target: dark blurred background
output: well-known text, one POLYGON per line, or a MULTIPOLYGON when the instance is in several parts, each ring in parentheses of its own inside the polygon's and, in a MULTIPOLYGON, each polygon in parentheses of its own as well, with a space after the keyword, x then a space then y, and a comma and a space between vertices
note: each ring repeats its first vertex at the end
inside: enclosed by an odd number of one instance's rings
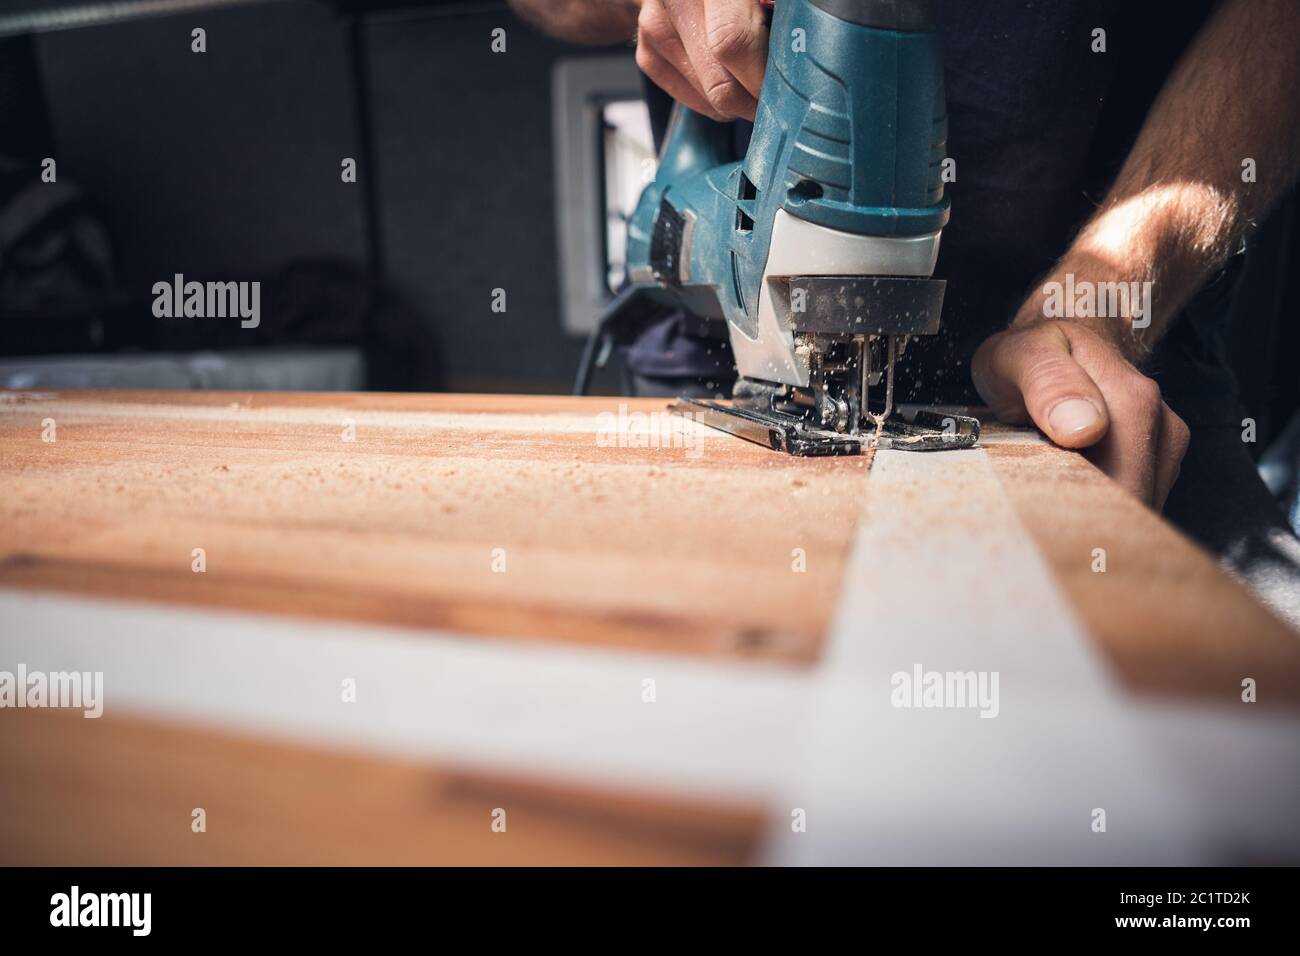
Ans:
MULTIPOLYGON (((100 384, 302 388, 348 387, 553 392, 570 388, 583 341, 580 330, 564 330, 556 235, 551 68, 562 57, 608 56, 611 51, 576 50, 548 40, 514 17, 503 3, 205 3, 170 15, 136 16, 171 4, 97 4, 109 21, 76 25, 84 3, 0 3, 0 363, 7 385, 100 384), (229 320, 178 321, 153 317, 151 288, 179 272, 188 280, 262 280, 262 325, 254 331, 229 320), (39 182, 43 157, 56 158, 57 184, 39 182), (357 159, 357 183, 341 181, 342 158, 357 159), (207 52, 192 53, 191 29, 205 29, 207 52), (496 28, 506 29, 504 54, 491 49, 496 28), (505 312, 492 310, 495 289, 505 289, 505 312)), ((612 52, 632 63, 627 47, 612 52)))

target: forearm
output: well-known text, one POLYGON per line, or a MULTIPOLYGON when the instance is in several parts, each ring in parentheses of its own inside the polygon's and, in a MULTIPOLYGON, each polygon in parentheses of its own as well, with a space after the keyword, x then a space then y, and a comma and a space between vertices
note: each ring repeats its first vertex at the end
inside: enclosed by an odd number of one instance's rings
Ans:
POLYGON ((635 37, 640 0, 509 0, 509 4, 517 14, 547 34, 570 42, 589 44, 606 44, 629 41, 635 37))
POLYGON ((1071 274, 1078 283, 1135 283, 1151 292, 1149 314, 1070 316, 1108 337, 1135 363, 1147 354, 1179 310, 1235 249, 1243 236, 1293 182, 1300 167, 1300 122, 1294 92, 1300 83, 1300 5, 1291 0, 1226 0, 1211 18, 1171 74, 1151 110, 1133 148, 1102 205, 1080 232, 1053 273, 1028 299, 1013 324, 1022 325, 1044 320, 1048 284, 1071 274), (1253 161, 1253 176, 1245 175, 1245 160, 1253 161))

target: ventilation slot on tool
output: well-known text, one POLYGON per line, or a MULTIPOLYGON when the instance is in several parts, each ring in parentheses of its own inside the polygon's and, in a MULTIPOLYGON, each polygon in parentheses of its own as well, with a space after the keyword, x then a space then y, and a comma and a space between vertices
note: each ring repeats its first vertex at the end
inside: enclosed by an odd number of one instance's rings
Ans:
POLYGON ((757 189, 742 170, 739 174, 739 185, 736 221, 736 232, 752 232, 754 224, 754 220, 746 211, 742 204, 756 201, 758 193, 757 189))

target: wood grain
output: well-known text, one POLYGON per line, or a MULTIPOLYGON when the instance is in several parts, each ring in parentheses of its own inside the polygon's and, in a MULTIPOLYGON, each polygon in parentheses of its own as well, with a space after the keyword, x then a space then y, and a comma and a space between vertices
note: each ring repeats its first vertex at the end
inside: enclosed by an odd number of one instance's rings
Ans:
POLYGON ((1079 617, 1117 675, 1134 690, 1239 708, 1244 678, 1256 680, 1261 708, 1300 709, 1300 636, 1258 602, 1191 541, 1147 508, 1141 507, 1080 456, 1066 454, 1045 443, 992 443, 985 449, 1021 522, 1032 536, 1079 617), (1105 571, 1098 571, 1097 550, 1104 552, 1105 571))
MULTIPOLYGON (((832 612, 868 482, 869 459, 792 459, 704 428, 698 447, 612 447, 598 436, 602 416, 663 413, 663 401, 539 396, 90 391, 0 395, 0 585, 197 605, 699 655, 757 657, 804 664, 815 660, 832 612), (207 572, 192 572, 192 549, 205 549, 207 572), (506 573, 492 572, 496 548, 504 549, 506 573), (57 441, 41 441, 46 420, 55 422, 57 441), (349 422, 356 440, 342 440, 349 422)), ((1273 688, 1267 699, 1300 705, 1300 637, 1258 604, 1192 543, 1121 492, 1082 458, 1046 444, 1033 434, 990 425, 983 445, 1013 506, 1103 652, 1131 686, 1221 699, 1227 683, 1264 674, 1273 688), (1092 572, 1094 548, 1107 550, 1107 572, 1092 572)))
MULTIPOLYGON (((427 395, 320 395, 113 392, 14 398, 0 406, 0 585, 456 630, 460 632, 605 644, 701 655, 744 655, 807 663, 814 659, 836 597, 866 477, 866 459, 796 461, 714 432, 703 436, 697 449, 600 445, 600 413, 618 414, 619 400, 427 395), (206 573, 191 571, 194 548, 206 552, 206 573), (56 422, 56 442, 42 442, 42 422, 56 422), (505 573, 493 572, 494 554, 504 554, 505 573), (794 573, 791 566, 801 552, 806 572, 794 573), (356 440, 342 439, 351 422, 356 440)), ((662 400, 624 403, 627 413, 664 413, 662 400)))
POLYGON ((28 710, 5 713, 0 751, 0 865, 731 865, 752 860, 763 818, 758 808, 568 787, 552 781, 485 776, 441 768, 115 716, 86 721, 76 713, 28 710), (206 811, 206 833, 191 831, 194 808, 206 811), (493 831, 493 810, 505 810, 505 832, 493 831))
MULTIPOLYGON (((618 447, 597 440, 602 415, 661 412, 662 401, 462 395, 71 392, 0 394, 0 587, 364 622, 712 658, 758 657, 800 669, 817 663, 869 484, 869 459, 798 460, 713 432, 698 447, 618 447), (207 572, 191 571, 193 548, 206 550, 207 572), (504 548, 506 572, 492 571, 494 548, 504 548), (41 440, 51 419, 57 440, 41 440)), ((705 804, 404 762, 116 713, 94 722, 67 713, 7 711, 0 724, 0 863, 729 863, 753 860, 764 809, 735 803, 705 804), (509 811, 508 834, 492 834, 489 814, 498 806, 509 811), (209 833, 190 833, 190 810, 208 810, 209 833)), ((1111 668, 1134 693, 1234 704, 1244 676, 1258 679, 1264 705, 1300 706, 1300 640, 1191 543, 1117 489, 1080 457, 1051 447, 1030 433, 989 427, 984 452, 1021 523, 1111 668), (1106 549, 1107 572, 1092 571, 1094 548, 1106 549)))

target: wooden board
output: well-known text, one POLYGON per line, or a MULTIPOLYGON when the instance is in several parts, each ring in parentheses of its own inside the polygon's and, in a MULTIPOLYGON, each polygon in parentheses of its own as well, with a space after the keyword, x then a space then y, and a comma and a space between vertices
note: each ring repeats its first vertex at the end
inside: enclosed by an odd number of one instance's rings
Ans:
MULTIPOLYGON (((651 418, 659 446, 626 439, 629 417, 661 413, 662 401, 442 395, 70 392, 57 394, 8 393, 0 402, 0 589, 264 613, 287 622, 316 620, 450 631, 484 640, 640 650, 685 661, 762 662, 793 674, 816 668, 870 482, 870 459, 796 460, 690 425, 690 441, 651 418), (194 548, 204 550, 206 571, 192 570, 194 548)), ((0 714, 0 763, 21 769, 1 784, 0 862, 735 862, 754 858, 763 809, 746 800, 703 800, 574 785, 533 773, 488 773, 263 737, 146 714, 111 714, 98 722, 30 711, 0 714), (523 808, 520 837, 491 842, 490 812, 504 802, 523 808), (207 799, 223 827, 191 840, 188 811, 207 799)), ((992 427, 983 449, 1017 516, 1113 672, 1136 693, 1227 705, 1247 675, 1267 681, 1266 705, 1300 708, 1300 641, 1186 539, 1124 495, 1088 464, 1028 433, 992 427), (1098 546, 1107 551, 1106 573, 1091 570, 1098 546)))
POLYGON ((6 713, 0 744, 0 863, 7 865, 652 865, 732 865, 753 859, 762 818, 760 808, 610 792, 533 779, 478 775, 460 770, 217 733, 195 728, 109 715, 95 722, 57 711, 6 713), (194 808, 205 811, 206 832, 192 831, 194 808), (505 831, 493 830, 494 810, 505 809, 505 831))
POLYGON ((1300 637, 1220 569, 1213 559, 1149 509, 1141 507, 1080 456, 1065 453, 1043 441, 994 441, 985 449, 1018 518, 1035 541, 1075 611, 1118 677, 1135 690, 1167 697, 1234 705, 1239 701, 1244 677, 1269 686, 1260 705, 1294 712, 1300 709, 1300 637), (1105 572, 1096 571, 1098 549, 1104 550, 1105 572))
MULTIPOLYGON (((599 443, 597 416, 604 411, 617 421, 618 401, 467 396, 295 395, 131 392, 75 395, 56 401, 14 398, 0 417, 0 514, 8 531, 0 547, 0 585, 216 606, 706 655, 742 655, 810 662, 832 611, 866 476, 867 460, 796 461, 700 428, 697 448, 609 447, 599 443), (194 548, 205 550, 206 573, 192 572, 194 548), (55 421, 55 442, 40 440, 46 418, 55 421), (796 548, 802 550, 807 572, 791 573, 796 548)), ((663 402, 639 402, 624 414, 663 414, 663 402)))

